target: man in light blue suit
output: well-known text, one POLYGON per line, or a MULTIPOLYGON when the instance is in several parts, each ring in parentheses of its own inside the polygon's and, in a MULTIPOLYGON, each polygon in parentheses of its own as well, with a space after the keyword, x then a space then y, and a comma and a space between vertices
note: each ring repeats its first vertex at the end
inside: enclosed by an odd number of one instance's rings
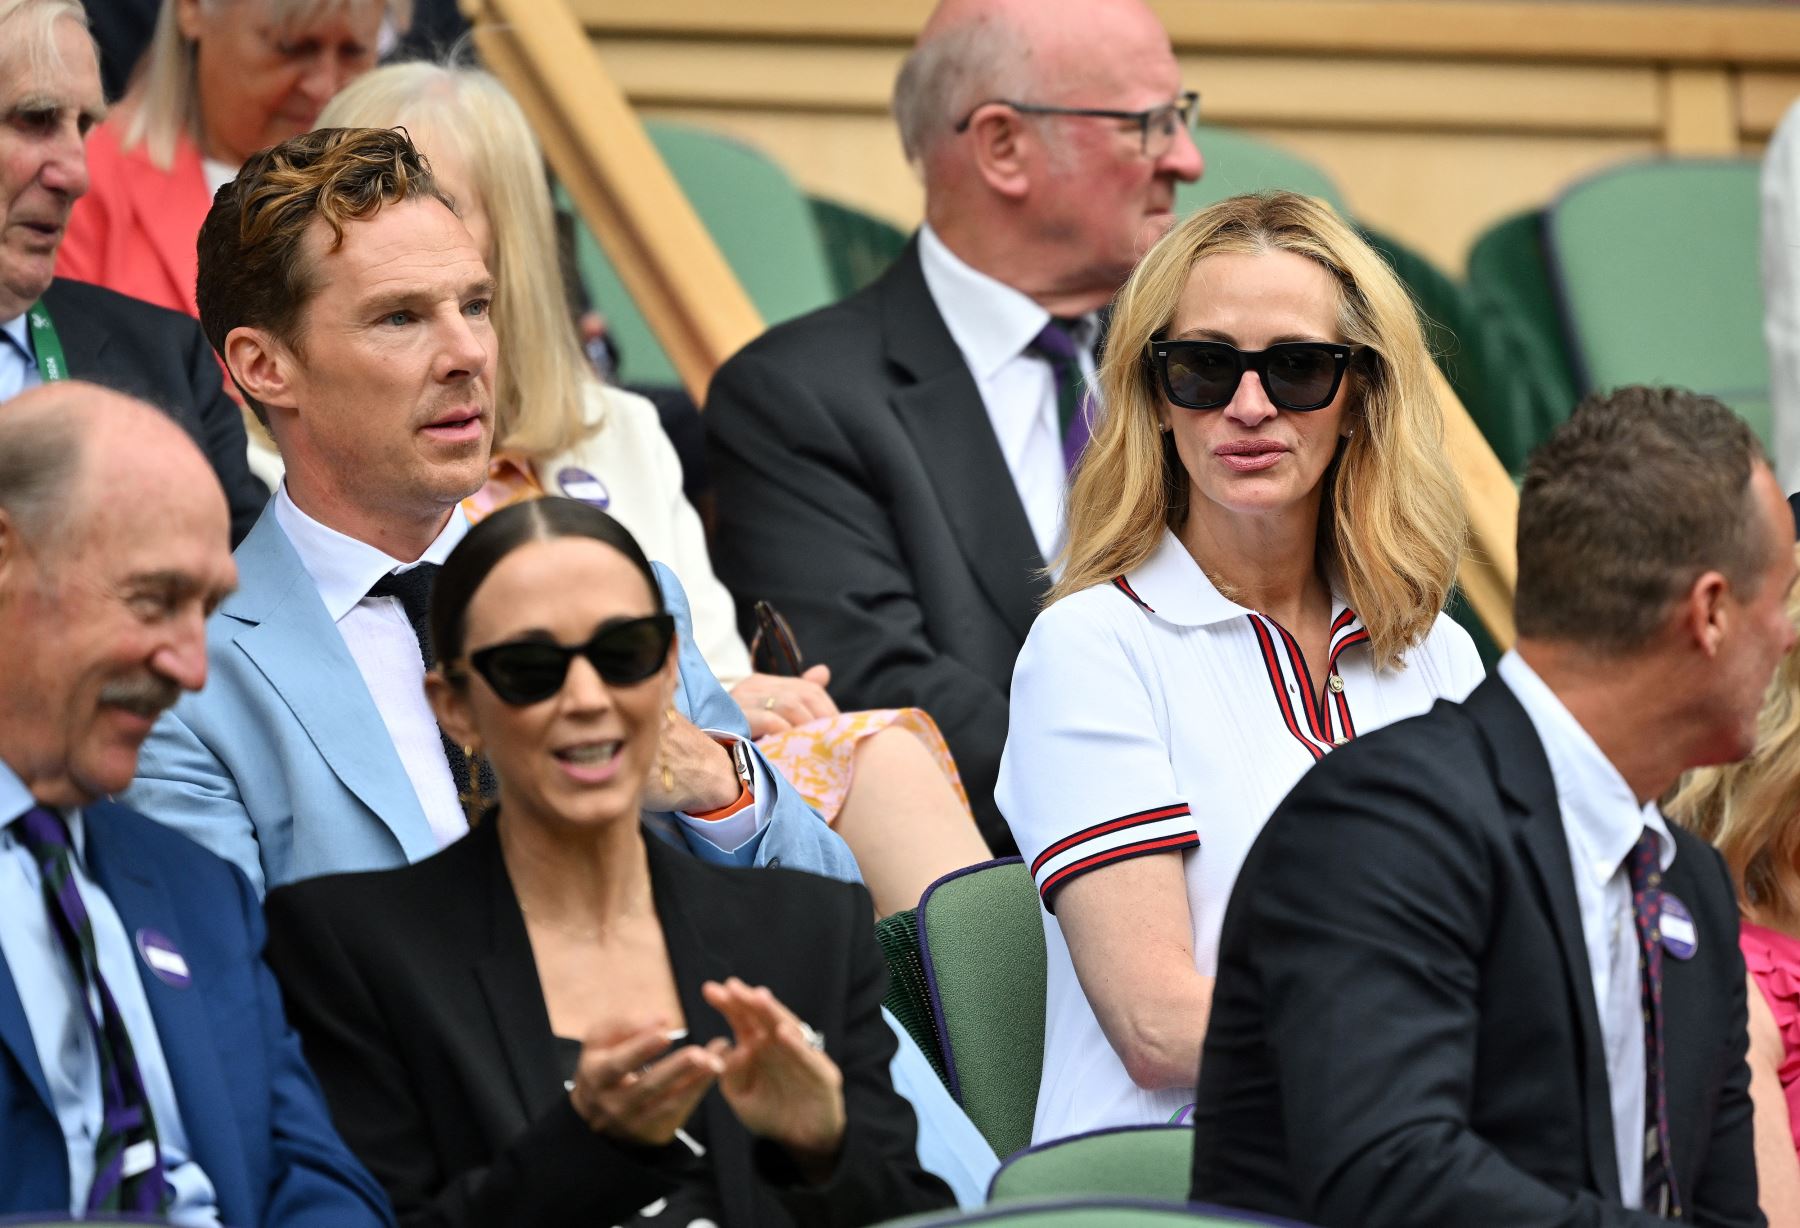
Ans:
POLYGON ((0 411, 0 902, 0 1217, 147 1214, 182 1224, 254 1228, 392 1228, 385 1194, 337 1136, 261 956, 265 936, 258 899, 241 872, 174 832, 104 798, 131 780, 137 748, 158 711, 206 679, 203 617, 233 583, 226 500, 204 457, 181 429, 151 407, 87 385, 60 381, 22 395, 0 411))
MULTIPOLYGON (((167 714, 152 732, 126 800, 236 862, 261 890, 320 874, 397 866, 432 854, 467 831, 466 805, 484 792, 479 763, 442 739, 424 696, 428 578, 468 529, 460 501, 484 485, 491 442, 495 344, 486 309, 493 285, 472 241, 402 132, 364 129, 309 133, 255 156, 216 201, 200 233, 198 294, 203 328, 282 452, 287 478, 237 553, 241 587, 207 624, 212 683, 167 714)), ((707 861, 795 868, 852 880, 860 875, 846 846, 749 742, 743 716, 694 649, 684 593, 670 571, 657 572, 681 633, 680 684, 645 822, 707 861)), ((969 1200, 979 1201, 994 1159, 902 1029, 894 1081, 919 1110, 921 1159, 969 1200)))

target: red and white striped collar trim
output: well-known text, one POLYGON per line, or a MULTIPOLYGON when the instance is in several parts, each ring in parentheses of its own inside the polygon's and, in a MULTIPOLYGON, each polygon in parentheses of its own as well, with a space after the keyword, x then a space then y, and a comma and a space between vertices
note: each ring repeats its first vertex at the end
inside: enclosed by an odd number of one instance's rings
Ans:
MULTIPOLYGON (((1112 581, 1112 585, 1150 614, 1175 625, 1202 626, 1226 622, 1253 612, 1224 596, 1200 567, 1172 531, 1166 530, 1152 555, 1129 573, 1112 581)), ((1342 641, 1361 630, 1360 620, 1347 613, 1347 603, 1340 594, 1333 592, 1333 657, 1342 641)))

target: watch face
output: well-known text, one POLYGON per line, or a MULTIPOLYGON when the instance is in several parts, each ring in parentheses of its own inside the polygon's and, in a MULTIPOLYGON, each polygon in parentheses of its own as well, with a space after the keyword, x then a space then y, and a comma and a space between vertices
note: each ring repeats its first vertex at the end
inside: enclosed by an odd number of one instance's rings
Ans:
POLYGON ((753 786, 754 776, 750 757, 749 742, 743 738, 733 743, 732 754, 735 769, 741 781, 747 789, 753 786))

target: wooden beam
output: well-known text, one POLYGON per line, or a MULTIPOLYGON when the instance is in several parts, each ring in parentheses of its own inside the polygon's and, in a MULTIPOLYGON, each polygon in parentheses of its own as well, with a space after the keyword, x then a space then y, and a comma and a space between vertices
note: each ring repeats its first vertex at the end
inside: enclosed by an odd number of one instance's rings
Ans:
POLYGON ((1679 156, 1712 157, 1730 157, 1739 154, 1737 102, 1730 73, 1721 67, 1672 66, 1665 71, 1663 147, 1666 153, 1679 156))
POLYGON ((1447 381, 1433 365, 1432 375, 1438 397, 1444 407, 1445 444, 1463 487, 1470 523, 1470 542, 1458 575, 1463 593, 1498 647, 1509 649, 1515 637, 1512 603, 1517 577, 1516 539, 1519 497, 1511 478, 1447 381))
POLYGON ((698 405, 702 404, 713 370, 763 330, 760 317, 654 147, 636 115, 563 0, 462 0, 464 12, 475 23, 476 42, 484 61, 521 104, 554 169, 698 405))

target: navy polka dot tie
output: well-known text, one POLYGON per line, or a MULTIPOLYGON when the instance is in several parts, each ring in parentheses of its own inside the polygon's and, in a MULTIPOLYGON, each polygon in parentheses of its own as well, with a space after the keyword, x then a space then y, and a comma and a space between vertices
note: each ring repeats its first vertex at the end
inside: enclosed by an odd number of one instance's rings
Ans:
POLYGON ((1645 1034, 1646 1095, 1643 1207, 1673 1220, 1683 1218, 1672 1162, 1664 1062, 1665 1053, 1662 990, 1663 948, 1661 938, 1661 867, 1657 835, 1647 828, 1627 859, 1635 924, 1639 941, 1641 997, 1645 1034))

